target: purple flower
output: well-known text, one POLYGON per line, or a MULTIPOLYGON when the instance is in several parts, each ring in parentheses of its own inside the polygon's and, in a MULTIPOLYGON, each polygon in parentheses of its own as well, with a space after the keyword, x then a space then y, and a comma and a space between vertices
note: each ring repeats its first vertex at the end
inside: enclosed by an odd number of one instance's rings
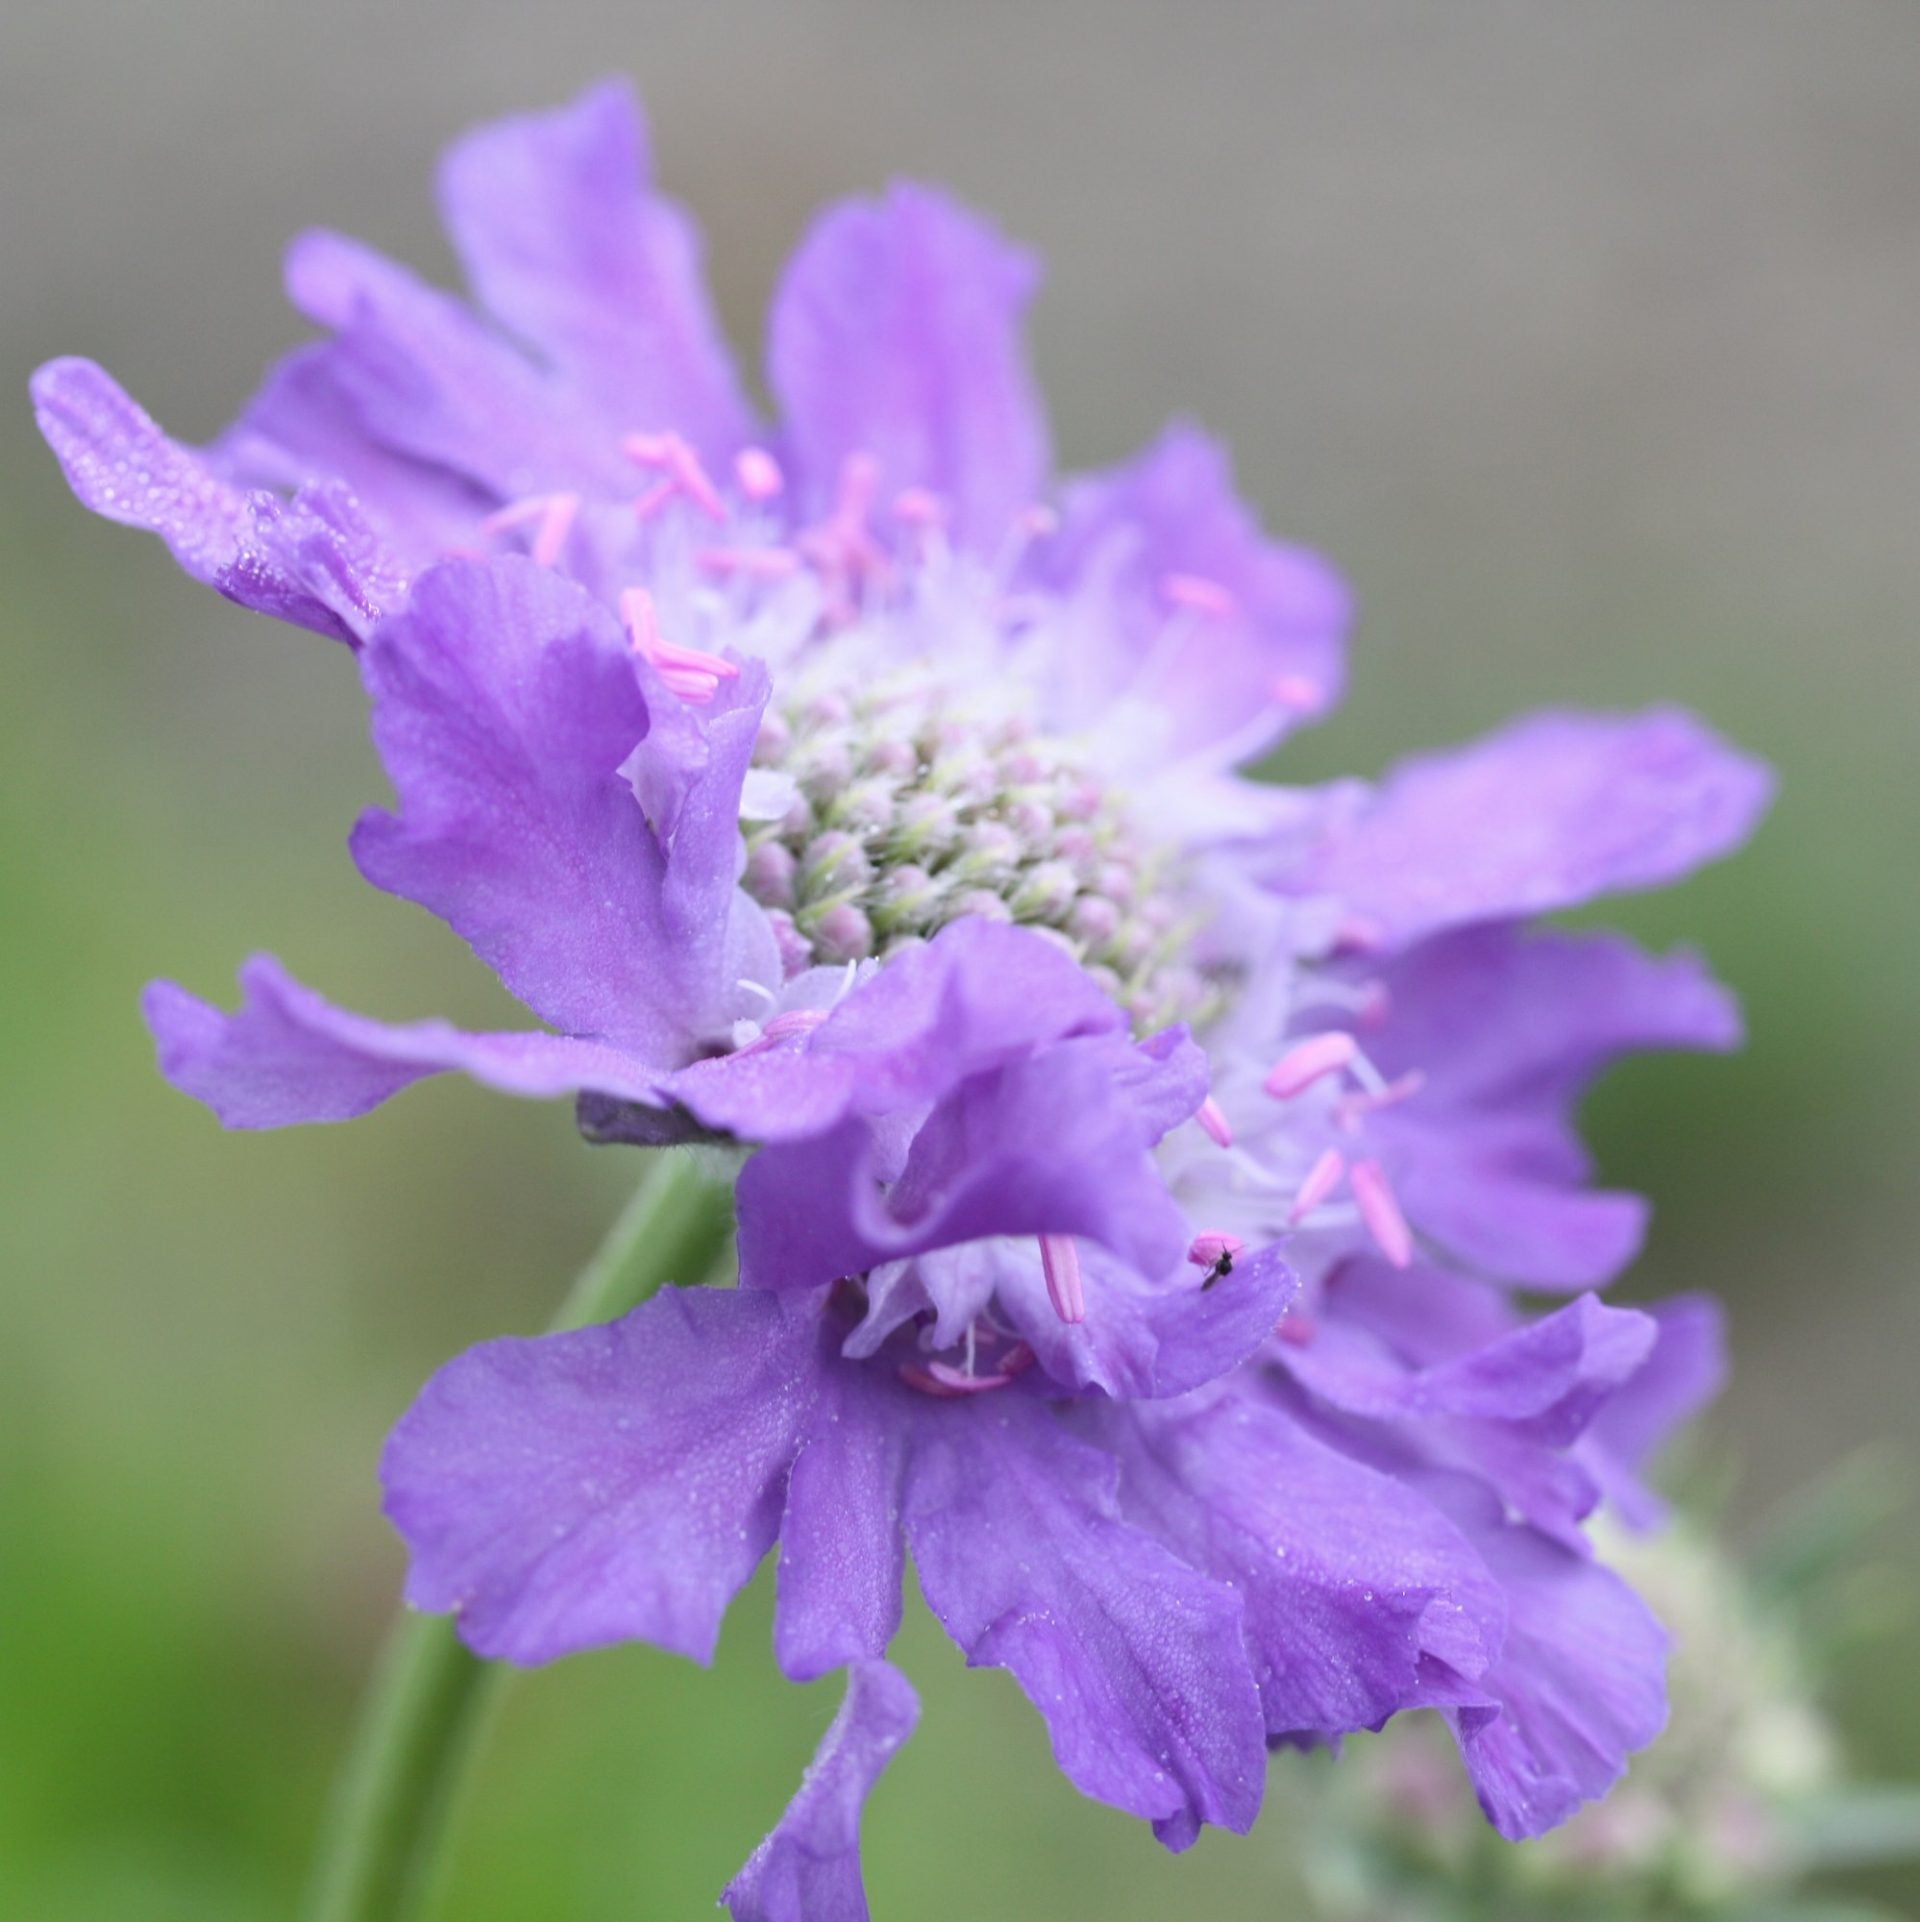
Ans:
POLYGON ((775 297, 768 362, 780 426, 756 425, 710 318, 685 217, 652 191, 634 101, 609 84, 556 112, 479 129, 448 155, 441 198, 482 315, 350 241, 310 234, 288 256, 289 292, 327 337, 291 356, 213 448, 178 447, 94 366, 56 361, 35 380, 41 424, 85 502, 161 535, 196 578, 353 649, 396 800, 352 836, 366 878, 446 919, 545 1027, 481 1036, 346 1014, 259 958, 230 1016, 165 983, 146 1002, 165 1073, 239 1128, 349 1118, 446 1069, 525 1096, 571 1095, 595 1140, 737 1144, 740 1288, 667 1292, 612 1326, 481 1347, 438 1373, 392 1438, 384 1474, 418 1606, 454 1610, 477 1650, 521 1662, 634 1636, 707 1659, 727 1603, 778 1543, 777 1653, 797 1679, 850 1666, 848 1701, 794 1805, 727 1893, 738 1917, 859 1917, 858 1809, 915 1710, 885 1656, 910 1547, 929 1603, 972 1660, 1010 1667, 1047 1721, 1063 1772, 1184 1847, 1204 1824, 1252 1821, 1266 1743, 1330 1741, 1421 1705, 1448 1716, 1489 1816, 1507 1835, 1537 1834, 1607 1787, 1663 1715, 1661 1631, 1592 1555, 1581 1526, 1601 1501, 1651 1520, 1645 1461, 1718 1379, 1717 1325, 1704 1304, 1621 1311, 1594 1296, 1639 1246, 1639 1200, 1592 1191, 1571 1110, 1594 1073, 1631 1048, 1732 1046, 1738 1016, 1696 960, 1526 926, 1538 914, 1674 878, 1739 844, 1766 802, 1767 776, 1685 715, 1545 716, 1365 785, 1286 791, 1236 773, 1338 699, 1349 597, 1324 562, 1262 534, 1211 440, 1182 426, 1115 472, 1055 484, 1018 329, 1036 269, 971 215, 922 187, 829 212, 802 244, 775 297))

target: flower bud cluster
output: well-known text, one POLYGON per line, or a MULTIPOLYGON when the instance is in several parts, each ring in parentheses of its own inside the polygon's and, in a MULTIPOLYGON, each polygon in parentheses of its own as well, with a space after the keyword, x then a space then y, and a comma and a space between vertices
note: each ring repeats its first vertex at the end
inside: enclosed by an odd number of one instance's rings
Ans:
POLYGON ((1198 925, 1154 854, 1144 849, 1117 796, 1097 781, 1062 743, 1037 735, 1022 717, 979 713, 962 696, 927 679, 895 676, 867 685, 805 684, 764 718, 754 762, 793 781, 795 799, 781 820, 749 823, 744 888, 772 917, 788 970, 898 954, 966 915, 1018 923, 1050 935, 1081 961, 1147 1032, 1177 1020, 1202 1021, 1217 1005, 1218 988, 1183 959, 1198 925))

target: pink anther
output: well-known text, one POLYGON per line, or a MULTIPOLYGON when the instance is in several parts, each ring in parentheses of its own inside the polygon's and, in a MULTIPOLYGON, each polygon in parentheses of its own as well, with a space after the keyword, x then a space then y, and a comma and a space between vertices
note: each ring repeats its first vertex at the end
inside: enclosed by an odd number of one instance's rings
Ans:
POLYGON ((666 478, 635 505, 640 519, 650 519, 676 493, 682 493, 710 518, 721 523, 727 519, 726 506, 691 445, 680 434, 671 430, 657 434, 637 433, 626 436, 621 443, 623 453, 636 464, 661 472, 666 478))
POLYGON ((734 460, 735 477, 743 494, 754 503, 763 503, 779 496, 784 489, 784 477, 777 459, 765 448, 750 446, 739 451, 734 460))
POLYGON ((1161 595, 1169 605, 1215 619, 1229 619, 1238 611, 1238 599, 1224 584, 1205 576, 1182 572, 1172 572, 1163 576, 1159 583, 1161 595))
POLYGON ((1209 1095, 1203 1101, 1194 1116, 1195 1121, 1216 1145, 1224 1149, 1232 1146, 1234 1138, 1233 1128, 1223 1109, 1215 1097, 1209 1095))
POLYGON ((1206 1230, 1195 1236, 1187 1252, 1187 1262, 1204 1269, 1214 1269, 1224 1261, 1229 1263, 1243 1251, 1245 1244, 1241 1239, 1227 1232, 1216 1230, 1206 1230))
POLYGON ((1044 1276, 1049 1298, 1062 1323, 1075 1324, 1084 1321, 1086 1313, 1084 1285, 1076 1242, 1071 1235, 1045 1234, 1038 1237, 1044 1276))
POLYGON ((899 1378, 920 1392, 942 1399, 961 1398, 1002 1388, 1009 1384, 1014 1377, 1003 1372, 991 1374, 970 1374, 944 1361, 930 1360, 923 1365, 905 1364, 898 1369, 899 1378))
POLYGON ((947 507, 941 498, 926 488, 911 487, 896 495, 891 511, 895 519, 904 525, 924 531, 945 526, 948 519, 947 507))
POLYGON ((1405 1268, 1411 1263, 1414 1247, 1411 1231, 1382 1167, 1372 1159, 1354 1162, 1350 1175, 1351 1186, 1363 1220, 1373 1241, 1392 1267, 1405 1268))
POLYGON ((1334 933, 1334 947, 1337 952, 1354 953, 1375 952, 1384 945, 1385 932, 1377 921, 1363 915, 1348 913, 1342 917, 1334 933))
POLYGON ((1311 1344, 1318 1332, 1318 1324, 1312 1316, 1300 1310, 1290 1310, 1276 1325, 1274 1332, 1278 1339, 1291 1346, 1304 1347, 1311 1344))
POLYGON ((1345 1070, 1353 1063, 1358 1052, 1357 1045, 1351 1034, 1341 1030, 1329 1030, 1297 1043, 1284 1053, 1269 1072, 1263 1084, 1265 1093, 1277 1099, 1293 1099, 1325 1076, 1345 1070))
POLYGON ((1054 509, 1043 503, 1034 503, 1021 510, 1016 519, 1016 525, 1021 533, 1030 539, 1041 539, 1050 536, 1059 528, 1059 516, 1054 509))
POLYGON ((624 590, 619 598, 619 614, 634 650, 660 673, 669 689, 690 704, 702 705, 711 701, 722 681, 737 678, 739 667, 714 654, 667 641, 660 633, 653 597, 645 588, 634 587, 624 590))
POLYGON ((783 545, 762 548, 704 548, 696 551, 695 562, 702 572, 718 578, 738 576, 761 580, 790 579, 801 567, 800 556, 783 545))
POLYGON ((1396 1106, 1420 1092, 1426 1081, 1425 1072, 1415 1069, 1404 1074, 1377 1090, 1360 1090, 1344 1095, 1334 1108, 1335 1124, 1349 1131, 1355 1130, 1368 1115, 1396 1106))
POLYGON ((1275 678, 1269 691, 1275 704, 1297 714, 1310 715, 1318 712, 1324 703, 1324 691, 1317 683, 1304 676, 1290 674, 1275 678))
POLYGON ((1288 1214, 1289 1225, 1296 1225, 1332 1195, 1347 1172, 1345 1156, 1337 1149, 1328 1147, 1314 1163, 1301 1185, 1288 1214))
POLYGON ((488 516, 482 523, 482 531, 491 536, 532 524, 535 529, 529 552, 536 564, 550 567, 557 563, 579 512, 582 498, 576 493, 558 493, 516 501, 488 516))

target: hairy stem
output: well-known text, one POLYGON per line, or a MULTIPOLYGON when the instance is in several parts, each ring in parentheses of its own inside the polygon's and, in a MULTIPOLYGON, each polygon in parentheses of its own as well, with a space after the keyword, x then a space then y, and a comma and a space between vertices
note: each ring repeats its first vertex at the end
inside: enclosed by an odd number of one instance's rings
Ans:
MULTIPOLYGON (((507 1671, 468 1652, 447 1616, 407 1616, 396 1626, 370 1687, 357 1734, 338 1782, 304 1913, 308 1922, 398 1922, 421 1913, 434 1888, 436 1867, 462 1776, 507 1671)), ((707 1276, 725 1247, 730 1228, 728 1190, 707 1177, 692 1154, 665 1150, 576 1280, 551 1327, 557 1331, 611 1319, 648 1298, 669 1280, 699 1280, 707 1276)))

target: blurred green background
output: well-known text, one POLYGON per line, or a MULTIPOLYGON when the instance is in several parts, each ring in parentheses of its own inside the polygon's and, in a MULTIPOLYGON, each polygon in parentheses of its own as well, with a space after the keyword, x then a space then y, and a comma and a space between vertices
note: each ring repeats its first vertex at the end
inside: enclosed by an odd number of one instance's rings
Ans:
MULTIPOLYGON (((1049 258, 1035 349, 1068 465, 1116 458, 1181 409, 1228 433, 1269 523, 1336 556, 1366 604, 1347 710, 1288 759, 1292 777, 1361 770, 1541 702, 1689 702, 1780 766, 1784 799, 1752 852, 1672 896, 1627 904, 1616 917, 1653 941, 1701 940, 1747 999, 1754 1041, 1738 1060, 1636 1063, 1592 1105, 1603 1168, 1660 1207, 1637 1290, 1713 1286, 1733 1303, 1739 1378, 1713 1426, 1738 1531, 1857 1448, 1913 1449, 1920 1305, 1911 1270, 1920 933, 1913 623, 1920 585, 1920 10, 1905 4, 1533 0, 883 5, 880 0, 249 9, 208 0, 25 0, 0 31, 0 659, 0 1915, 40 1922, 284 1917, 400 1570, 372 1482, 379 1439, 429 1368, 475 1338, 539 1325, 634 1177, 628 1158, 578 1144, 565 1113, 430 1085, 349 1129, 232 1137, 155 1077, 134 998, 155 973, 219 996, 256 945, 353 1007, 498 1019, 499 991, 435 923, 357 882, 342 836, 380 787, 344 657, 185 583, 155 543, 86 518, 29 430, 25 376, 56 351, 99 356, 177 433, 209 436, 299 328, 277 297, 278 248, 301 225, 337 224, 445 275, 427 179, 435 147, 477 116, 557 100, 600 70, 629 69, 648 93, 665 180, 704 218, 724 311, 745 354, 784 246, 819 201, 902 172, 949 180, 1049 258)), ((715 1672, 629 1649, 518 1682, 485 1766, 444 1912, 460 1920, 697 1916, 784 1801, 836 1696, 775 1677, 762 1586, 737 1611, 715 1672)), ((1296 1914, 1287 1821, 1174 1864, 1133 1823, 1079 1801, 1051 1773, 1038 1723, 1000 1676, 971 1676, 922 1621, 903 1642, 926 1719, 870 1808, 870 1888, 880 1917, 1249 1918, 1296 1914)), ((1920 1774, 1920 1672, 1896 1599, 1917 1573, 1911 1514, 1877 1549, 1885 1607, 1840 1674, 1841 1722, 1865 1773, 1920 1774)), ((1920 1908, 1920 1885, 1883 1876, 1879 1893, 1920 1908)))

